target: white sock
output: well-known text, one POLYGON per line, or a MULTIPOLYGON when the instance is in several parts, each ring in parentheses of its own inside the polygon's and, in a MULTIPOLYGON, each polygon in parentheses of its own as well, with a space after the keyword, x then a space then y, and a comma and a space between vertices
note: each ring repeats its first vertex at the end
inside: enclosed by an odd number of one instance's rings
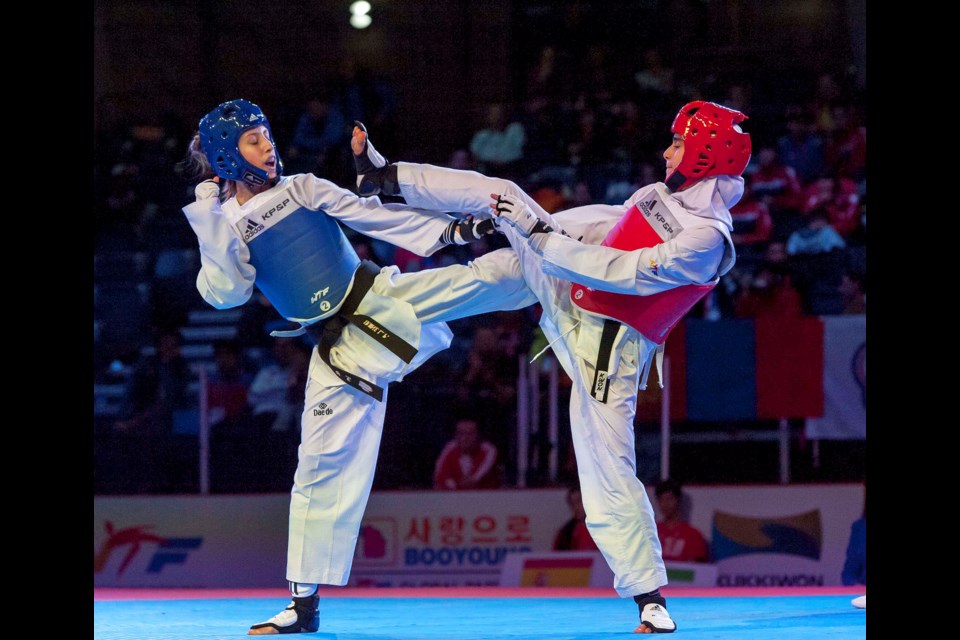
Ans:
POLYGON ((292 596, 300 598, 314 595, 318 589, 318 585, 314 584, 290 582, 289 585, 292 596))

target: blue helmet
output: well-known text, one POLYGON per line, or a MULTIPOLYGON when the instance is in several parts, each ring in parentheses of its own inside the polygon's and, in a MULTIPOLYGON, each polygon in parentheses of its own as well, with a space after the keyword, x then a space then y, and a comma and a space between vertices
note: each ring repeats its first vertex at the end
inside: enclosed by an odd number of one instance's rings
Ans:
MULTIPOLYGON (((238 143, 241 134, 249 128, 263 126, 270 130, 269 122, 259 106, 243 99, 237 99, 222 103, 202 118, 199 125, 199 133, 201 146, 216 174, 222 179, 241 180, 253 188, 262 185, 268 181, 269 177, 267 172, 252 165, 244 159, 239 150, 238 143)), ((283 165, 277 153, 277 176, 282 175, 283 165)))

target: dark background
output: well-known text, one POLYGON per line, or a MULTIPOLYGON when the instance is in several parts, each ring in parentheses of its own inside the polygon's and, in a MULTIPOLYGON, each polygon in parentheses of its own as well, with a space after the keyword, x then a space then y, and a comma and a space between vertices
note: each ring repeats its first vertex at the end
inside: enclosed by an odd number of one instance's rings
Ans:
POLYGON ((600 58, 609 78, 621 84, 641 67, 643 50, 655 47, 683 81, 701 90, 720 90, 733 83, 748 83, 757 109, 750 117, 767 126, 783 114, 766 111, 784 103, 805 101, 819 74, 830 73, 860 91, 866 91, 866 0, 662 0, 606 1, 448 0, 441 2, 410 0, 373 0, 372 26, 360 31, 349 26, 349 1, 230 2, 214 0, 201 3, 97 0, 94 15, 94 126, 98 135, 141 121, 175 117, 192 124, 217 103, 243 95, 257 103, 279 123, 317 89, 334 86, 348 61, 390 81, 397 94, 398 140, 402 148, 416 149, 424 157, 444 157, 477 128, 486 103, 519 101, 526 95, 526 74, 544 45, 553 44, 568 52, 561 70, 573 91, 598 88, 599 78, 581 75, 591 56, 600 58))

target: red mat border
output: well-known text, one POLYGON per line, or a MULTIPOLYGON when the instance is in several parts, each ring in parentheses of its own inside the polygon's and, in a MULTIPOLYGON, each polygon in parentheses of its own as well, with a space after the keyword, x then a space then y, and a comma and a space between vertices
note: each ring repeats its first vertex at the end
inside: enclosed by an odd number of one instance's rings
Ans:
MULTIPOLYGON (((433 587, 411 588, 358 588, 323 588, 320 595, 325 598, 602 598, 619 597, 614 590, 602 588, 538 587, 433 587)), ((94 601, 272 598, 286 599, 291 596, 286 588, 250 588, 234 589, 212 588, 102 588, 94 588, 94 601)), ((838 586, 834 587, 778 587, 774 588, 754 587, 696 588, 689 587, 660 589, 665 597, 767 597, 844 595, 854 597, 865 594, 865 586, 838 586)))

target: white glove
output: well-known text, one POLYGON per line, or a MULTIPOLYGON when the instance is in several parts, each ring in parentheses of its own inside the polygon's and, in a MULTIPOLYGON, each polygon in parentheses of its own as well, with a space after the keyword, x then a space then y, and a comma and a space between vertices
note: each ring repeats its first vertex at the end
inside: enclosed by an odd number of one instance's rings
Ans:
MULTIPOLYGON (((512 226, 525 238, 530 236, 539 220, 526 204, 517 197, 509 194, 504 194, 497 197, 494 214, 500 223, 506 222, 512 226)), ((546 231, 550 228, 541 226, 540 231, 546 231)))
POLYGON ((195 196, 197 201, 199 201, 219 197, 220 189, 219 184, 212 179, 208 179, 198 184, 195 188, 195 196))

